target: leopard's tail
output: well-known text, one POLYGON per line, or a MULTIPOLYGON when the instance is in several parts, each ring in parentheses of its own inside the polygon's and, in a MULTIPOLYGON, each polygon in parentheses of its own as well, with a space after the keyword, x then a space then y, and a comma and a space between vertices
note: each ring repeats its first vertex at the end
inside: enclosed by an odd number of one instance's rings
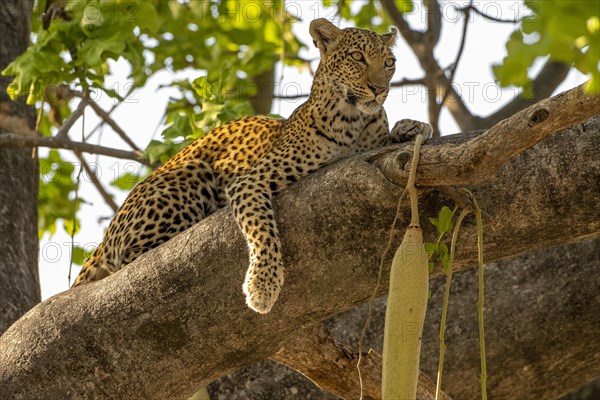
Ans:
POLYGON ((101 262, 102 256, 103 244, 100 244, 96 249, 92 255, 86 260, 81 270, 72 286, 73 287, 79 286, 83 284, 95 281, 100 280, 112 274, 112 272, 101 262))

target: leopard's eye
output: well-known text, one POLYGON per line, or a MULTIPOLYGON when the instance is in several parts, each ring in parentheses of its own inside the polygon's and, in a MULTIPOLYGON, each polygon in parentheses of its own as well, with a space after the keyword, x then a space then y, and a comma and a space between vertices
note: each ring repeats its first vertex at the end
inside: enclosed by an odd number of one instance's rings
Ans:
POLYGON ((350 56, 353 60, 361 62, 365 62, 365 59, 363 54, 359 51, 354 51, 350 53, 350 56))
POLYGON ((395 66, 395 64, 396 60, 392 58, 387 58, 385 61, 385 67, 390 68, 395 66))

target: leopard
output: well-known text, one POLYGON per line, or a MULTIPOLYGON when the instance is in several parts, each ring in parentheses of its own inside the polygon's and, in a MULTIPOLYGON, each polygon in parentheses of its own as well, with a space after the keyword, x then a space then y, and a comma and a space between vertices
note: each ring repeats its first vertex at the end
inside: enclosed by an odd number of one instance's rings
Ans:
MULTIPOLYGON (((325 18, 312 20, 308 30, 321 55, 308 99, 291 113, 288 119, 250 116, 221 125, 188 145, 134 187, 110 223, 102 242, 85 262, 72 287, 102 279, 117 272, 146 252, 157 247, 201 221, 214 212, 229 205, 247 243, 249 263, 242 288, 248 307, 261 314, 269 313, 279 297, 284 280, 282 250, 272 200, 277 193, 306 176, 339 159, 398 142, 409 140, 411 135, 406 132, 406 122, 398 125, 405 128, 390 130, 383 105, 388 95, 396 64, 393 49, 398 31, 392 27, 389 33, 380 34, 371 30, 351 27, 341 29, 325 18)), ((422 123, 415 122, 412 126, 422 130, 422 123)))

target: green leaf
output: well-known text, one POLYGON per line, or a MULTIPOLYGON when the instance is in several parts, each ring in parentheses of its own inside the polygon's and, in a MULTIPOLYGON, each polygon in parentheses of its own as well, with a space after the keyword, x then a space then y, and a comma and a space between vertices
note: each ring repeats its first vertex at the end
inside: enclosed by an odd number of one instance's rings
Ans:
POLYGON ((65 230, 69 235, 73 235, 77 233, 78 232, 80 228, 80 224, 78 219, 64 219, 63 222, 63 226, 65 230))
POLYGON ((126 172, 120 176, 116 179, 111 182, 110 185, 116 187, 120 189, 130 191, 138 183, 144 179, 143 175, 138 174, 134 174, 129 172, 126 172))
POLYGON ((190 121, 190 116, 183 114, 173 114, 173 123, 162 132, 162 136, 166 139, 186 138, 193 133, 193 130, 190 121))
POLYGON ((432 254, 436 253, 438 248, 438 244, 436 243, 428 242, 424 242, 424 247, 426 252, 428 256, 431 256, 432 254))
POLYGON ((249 45, 253 44, 256 40, 256 35, 254 29, 243 29, 233 28, 228 33, 230 38, 232 42, 238 45, 249 45))
POLYGON ((523 18, 520 29, 512 34, 506 45, 507 55, 500 64, 493 67, 493 71, 497 79, 502 86, 514 85, 525 88, 531 81, 530 71, 533 64, 542 57, 546 57, 572 65, 581 72, 590 76, 592 82, 585 87, 592 92, 597 85, 594 81, 600 72, 599 54, 600 40, 600 3, 596 0, 592 1, 526 0, 524 4, 532 11, 531 15, 523 18))
POLYGON ((409 13, 413 11, 414 5, 412 0, 395 0, 395 3, 397 7, 401 13, 409 13))
POLYGON ((94 250, 93 249, 88 251, 78 246, 73 246, 71 254, 71 258, 74 264, 79 265, 83 265, 86 259, 92 254, 94 250))
POLYGON ((99 39, 90 39, 86 40, 79 50, 78 55, 91 66, 95 66, 100 64, 109 56, 118 58, 120 54, 124 51, 126 46, 121 36, 118 33, 109 38, 99 39))
POLYGON ((138 26, 143 30, 146 29, 153 33, 157 32, 160 26, 157 11, 155 6, 149 0, 143 0, 138 3, 138 9, 136 14, 138 26))
POLYGON ((166 162, 170 158, 191 141, 184 141, 180 143, 174 143, 170 141, 162 142, 156 140, 152 140, 147 147, 144 152, 146 157, 153 163, 158 161, 162 163, 166 162))
POLYGON ((447 233, 452 229, 453 225, 452 220, 454 213, 449 207, 445 206, 440 210, 437 218, 430 218, 430 222, 437 228, 438 233, 443 234, 447 233))

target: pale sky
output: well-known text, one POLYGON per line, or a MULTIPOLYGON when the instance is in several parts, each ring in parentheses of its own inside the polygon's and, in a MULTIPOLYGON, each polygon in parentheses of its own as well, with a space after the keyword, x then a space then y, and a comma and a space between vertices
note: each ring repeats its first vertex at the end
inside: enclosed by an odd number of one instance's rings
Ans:
MULTIPOLYGON (((494 82, 491 65, 500 62, 505 54, 505 42, 516 26, 487 21, 478 16, 471 16, 465 50, 454 82, 472 113, 485 116, 509 101, 520 92, 516 88, 500 89, 494 82)), ((140 148, 144 149, 153 137, 159 139, 163 128, 160 124, 169 96, 178 95, 174 89, 158 89, 159 85, 169 83, 173 77, 171 73, 163 71, 149 79, 146 86, 117 108, 111 115, 140 148)), ((57 231, 51 239, 47 234, 40 241, 39 269, 43 299, 68 289, 69 285, 67 280, 70 256, 71 239, 59 222, 57 231)), ((89 203, 82 205, 79 216, 83 226, 75 238, 75 243, 83 247, 96 246, 100 241, 113 213, 83 173, 80 196, 89 203)), ((427 121, 426 91, 418 86, 390 90, 385 106, 391 126, 399 119, 408 118, 427 121)), ((441 66, 447 66, 454 61, 459 45, 464 17, 456 13, 454 6, 465 6, 469 1, 442 1, 444 21, 441 39, 435 53, 441 66)), ((313 18, 334 16, 334 8, 323 9, 317 1, 286 1, 286 9, 303 19, 293 27, 294 32, 309 48, 300 54, 306 58, 317 58, 318 54, 308 33, 308 24, 313 18)), ((124 201, 126 194, 107 184, 124 172, 140 172, 140 164, 132 161, 86 155, 86 161, 98 166, 97 173, 118 204, 124 201)), ((508 19, 520 17, 526 12, 521 1, 504 0, 500 1, 475 1, 474 5, 491 16, 508 19)), ((395 52, 398 61, 394 81, 406 78, 421 78, 422 73, 415 58, 400 36, 395 52)), ((307 71, 300 73, 295 68, 284 68, 281 89, 285 94, 309 93, 312 78, 307 71)), ((123 61, 110 65, 114 75, 107 85, 123 95, 127 90, 128 66, 123 61)), ((109 128, 105 127, 99 144, 130 150, 127 145, 109 128)), ((287 117, 304 100, 275 101, 272 112, 287 117)), ((585 82, 586 76, 572 70, 557 92, 563 91, 585 82)), ((441 113, 440 125, 443 135, 460 131, 447 111, 441 113)), ((418 29, 424 27, 425 15, 421 5, 417 4, 409 19, 411 26, 418 29)), ((89 108, 85 114, 85 131, 89 132, 100 121, 89 108)), ((76 141, 81 135, 82 125, 79 121, 71 130, 70 137, 76 141)), ((105 95, 98 102, 107 111, 115 103, 105 95)), ((196 71, 187 71, 176 76, 193 80, 201 75, 196 71)), ((74 162, 78 171, 79 165, 70 151, 61 151, 63 158, 74 162)), ((79 271, 79 266, 73 266, 71 283, 79 271)), ((100 136, 96 134, 91 142, 95 144, 100 136)), ((47 154, 47 150, 40 149, 41 156, 47 154)), ((538 62, 533 72, 543 63, 538 62)), ((350 26, 342 22, 339 27, 350 26)), ((275 75, 280 76, 281 70, 275 75)))

